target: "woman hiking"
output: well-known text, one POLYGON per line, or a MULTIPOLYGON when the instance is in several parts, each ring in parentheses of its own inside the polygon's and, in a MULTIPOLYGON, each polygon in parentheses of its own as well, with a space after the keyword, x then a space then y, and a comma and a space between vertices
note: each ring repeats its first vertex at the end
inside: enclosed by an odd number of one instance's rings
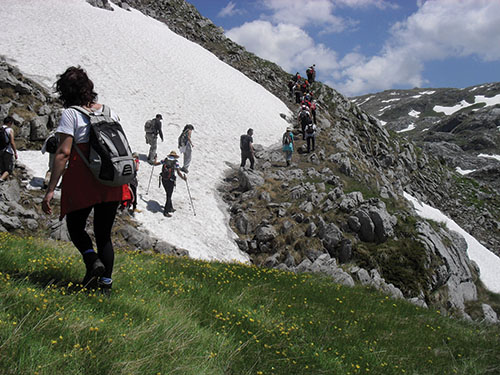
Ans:
MULTIPOLYGON (((90 151, 89 140, 90 122, 87 116, 70 106, 79 106, 88 111, 99 113, 103 111, 103 105, 96 102, 97 95, 94 91, 94 86, 84 70, 79 67, 69 67, 58 79, 56 83, 56 90, 65 108, 62 113, 61 119, 56 130, 59 140, 59 144, 55 156, 53 168, 46 194, 42 202, 42 210, 48 214, 52 213, 51 203, 58 180, 63 175, 62 186, 60 219, 66 218, 69 235, 72 242, 82 255, 86 268, 86 273, 82 282, 84 287, 100 287, 106 294, 110 293, 112 285, 112 276, 114 261, 114 251, 111 239, 111 232, 114 222, 117 209, 122 198, 122 186, 112 187, 101 184, 93 175, 75 148, 78 147, 87 158, 90 151), (92 210, 94 211, 93 220, 93 230, 96 242, 95 248, 89 235, 85 229, 88 217, 92 210)), ((115 121, 120 120, 117 115, 111 110, 111 116, 115 121)))

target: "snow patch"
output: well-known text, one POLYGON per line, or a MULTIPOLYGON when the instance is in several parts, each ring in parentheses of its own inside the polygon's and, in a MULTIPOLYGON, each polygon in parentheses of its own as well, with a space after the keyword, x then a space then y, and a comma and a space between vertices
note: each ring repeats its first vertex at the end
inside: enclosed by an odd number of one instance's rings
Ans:
POLYGON ((382 114, 382 112, 383 112, 388 109, 392 107, 393 106, 389 105, 384 107, 380 109, 379 108, 379 113, 382 114))
POLYGON ((410 131, 415 129, 415 124, 412 123, 406 128, 395 132, 397 133, 401 133, 410 131))
POLYGON ((435 93, 437 91, 422 91, 424 92, 419 92, 419 94, 424 95, 431 95, 435 93))
MULTIPOLYGON (((450 115, 464 108, 472 106, 476 104, 483 103, 486 105, 482 108, 495 105, 500 104, 500 94, 493 97, 488 97, 481 95, 476 96, 473 104, 467 102, 467 101, 463 100, 455 106, 450 107, 438 106, 434 106, 433 110, 436 112, 442 112, 446 114, 446 115, 450 115)), ((475 109, 476 112, 479 109, 475 109)))
POLYGON ((456 167, 456 171, 460 174, 462 175, 466 175, 471 173, 475 171, 476 170, 463 170, 459 167, 456 167))
POLYGON ((421 112, 416 111, 412 109, 408 114, 408 115, 413 117, 418 118, 421 112))
MULTIPOLYGON (((359 103, 358 106, 361 106, 373 98, 375 97, 373 96, 369 96, 371 97, 366 98, 363 102, 359 103)), ((356 98, 355 100, 357 100, 356 98)))
POLYGON ((500 155, 493 155, 483 154, 479 154, 478 157, 482 157, 486 158, 495 159, 499 161, 500 161, 500 155))
POLYGON ((386 103, 398 101, 402 98, 396 98, 394 99, 383 100, 380 102, 385 103, 386 103))
POLYGON ((480 279, 489 290, 496 293, 500 293, 500 275, 498 271, 500 268, 500 258, 493 253, 481 244, 451 219, 438 210, 423 203, 419 202, 416 198, 405 192, 404 197, 411 202, 416 210, 418 215, 424 218, 434 220, 440 222, 444 222, 449 229, 457 232, 465 238, 468 246, 467 252, 470 259, 477 263, 480 269, 480 279))

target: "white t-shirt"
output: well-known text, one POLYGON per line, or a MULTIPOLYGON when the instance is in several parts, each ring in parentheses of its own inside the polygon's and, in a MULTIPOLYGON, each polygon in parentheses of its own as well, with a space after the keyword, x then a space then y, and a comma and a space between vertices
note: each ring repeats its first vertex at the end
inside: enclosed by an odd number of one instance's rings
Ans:
MULTIPOLYGON (((60 133, 69 135, 73 137, 75 144, 85 143, 89 143, 89 136, 90 126, 89 128, 90 121, 87 116, 75 109, 71 108, 66 108, 63 112, 58 126, 55 133, 60 133)), ((111 116, 114 120, 119 121, 119 117, 111 110, 111 116)), ((103 106, 99 110, 93 111, 96 113, 101 113, 103 106)))

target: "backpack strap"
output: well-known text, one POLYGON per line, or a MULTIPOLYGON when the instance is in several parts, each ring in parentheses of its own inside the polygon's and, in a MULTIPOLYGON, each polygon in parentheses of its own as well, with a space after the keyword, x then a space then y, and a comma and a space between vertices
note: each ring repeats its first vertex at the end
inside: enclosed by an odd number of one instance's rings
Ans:
POLYGON ((102 111, 101 113, 97 113, 94 111, 90 110, 90 111, 86 109, 81 106, 75 106, 77 105, 69 107, 73 109, 74 109, 83 114, 87 116, 90 120, 91 124, 99 121, 102 120, 98 118, 102 117, 102 116, 113 121, 114 121, 111 116, 111 110, 108 106, 102 105, 102 111))

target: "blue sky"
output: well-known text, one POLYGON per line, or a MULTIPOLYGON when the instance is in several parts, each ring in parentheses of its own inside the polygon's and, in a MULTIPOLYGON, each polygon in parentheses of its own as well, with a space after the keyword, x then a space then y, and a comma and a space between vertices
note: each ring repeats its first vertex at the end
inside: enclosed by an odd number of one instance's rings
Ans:
POLYGON ((397 88, 430 87, 465 87, 487 82, 500 82, 500 0, 274 0, 188 0, 205 16, 224 29, 227 36, 250 51, 277 64, 290 73, 298 71, 304 75, 307 67, 316 63, 317 78, 348 96, 357 95, 397 88))

